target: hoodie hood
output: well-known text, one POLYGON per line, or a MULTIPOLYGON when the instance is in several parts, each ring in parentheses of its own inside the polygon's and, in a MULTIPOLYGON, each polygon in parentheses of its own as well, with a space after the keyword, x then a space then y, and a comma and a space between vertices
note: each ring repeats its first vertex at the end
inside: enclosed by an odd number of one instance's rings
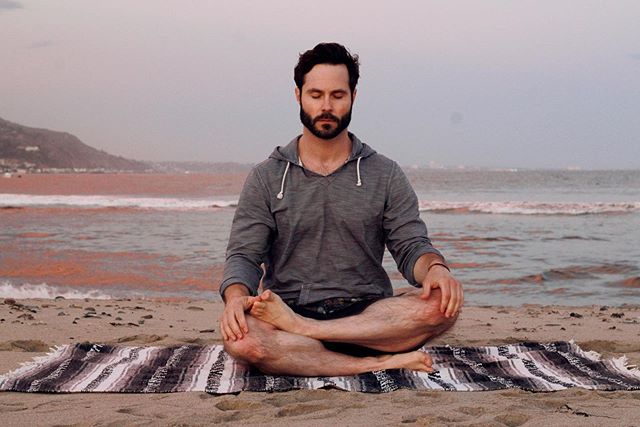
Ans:
MULTIPOLYGON (((279 146, 274 149, 269 158, 288 162, 293 164, 298 165, 298 141, 301 135, 296 137, 285 146, 279 146)), ((360 158, 366 158, 376 153, 377 152, 366 144, 361 142, 354 134, 348 133, 349 136, 352 142, 352 151, 350 156, 348 162, 354 161, 360 158)))
MULTIPOLYGON (((280 190, 276 197, 280 200, 284 198, 284 193, 286 178, 292 164, 302 167, 299 161, 298 150, 298 141, 301 136, 297 136, 290 143, 283 147, 279 146, 275 148, 269 158, 287 162, 281 181, 281 185, 280 190)), ((347 133, 352 142, 352 151, 346 163, 346 164, 356 160, 356 186, 360 187, 362 184, 360 164, 362 159, 370 156, 376 153, 372 148, 361 142, 353 133, 347 133)))

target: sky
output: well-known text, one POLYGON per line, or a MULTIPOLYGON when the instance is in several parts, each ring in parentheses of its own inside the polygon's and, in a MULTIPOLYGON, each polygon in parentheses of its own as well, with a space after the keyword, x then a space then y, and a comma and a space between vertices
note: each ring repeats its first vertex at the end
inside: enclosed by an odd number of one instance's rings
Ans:
POLYGON ((541 0, 395 1, 292 1, 30 0, 0 0, 0 117, 25 125, 69 132, 95 148, 134 159, 254 163, 262 160, 278 145, 284 145, 302 131, 294 95, 293 69, 300 53, 323 41, 337 41, 361 57, 361 75, 350 130, 373 148, 404 165, 499 168, 639 169, 640 157, 640 1, 541 0))

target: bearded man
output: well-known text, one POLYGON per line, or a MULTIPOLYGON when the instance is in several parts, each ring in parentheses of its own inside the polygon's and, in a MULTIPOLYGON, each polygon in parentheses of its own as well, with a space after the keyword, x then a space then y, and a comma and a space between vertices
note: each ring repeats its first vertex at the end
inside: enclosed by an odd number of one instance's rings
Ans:
POLYGON ((228 246, 223 281, 219 290, 226 305, 219 322, 225 348, 233 357, 248 362, 266 373, 306 376, 352 375, 375 370, 402 368, 432 372, 432 362, 428 354, 418 350, 425 342, 453 326, 463 302, 463 288, 452 275, 442 255, 431 245, 425 224, 419 217, 418 200, 406 177, 397 163, 378 153, 348 131, 359 77, 359 59, 338 43, 322 43, 300 55, 294 74, 296 98, 304 131, 284 147, 277 147, 267 159, 253 168, 244 185, 234 218, 228 246), (381 264, 386 245, 406 281, 419 288, 394 296, 390 280, 381 264), (258 293, 261 280, 264 291, 258 293))

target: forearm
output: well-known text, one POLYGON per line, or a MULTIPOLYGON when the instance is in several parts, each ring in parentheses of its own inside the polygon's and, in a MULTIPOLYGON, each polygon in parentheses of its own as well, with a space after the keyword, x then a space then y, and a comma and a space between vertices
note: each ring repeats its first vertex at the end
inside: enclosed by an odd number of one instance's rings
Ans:
POLYGON ((446 265, 445 261, 440 255, 433 253, 427 253, 419 257, 414 265, 413 272, 415 280, 418 284, 422 284, 429 270, 429 268, 435 264, 441 263, 446 265))

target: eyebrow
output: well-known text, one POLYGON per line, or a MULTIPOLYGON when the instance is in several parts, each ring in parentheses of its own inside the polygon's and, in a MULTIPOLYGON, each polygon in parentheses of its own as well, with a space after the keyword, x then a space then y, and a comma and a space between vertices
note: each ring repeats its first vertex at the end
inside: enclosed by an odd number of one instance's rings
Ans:
MULTIPOLYGON (((307 92, 316 92, 323 93, 326 91, 316 88, 310 88, 305 91, 307 92)), ((343 89, 337 89, 329 92, 333 94, 338 93, 349 93, 347 90, 343 89)))

